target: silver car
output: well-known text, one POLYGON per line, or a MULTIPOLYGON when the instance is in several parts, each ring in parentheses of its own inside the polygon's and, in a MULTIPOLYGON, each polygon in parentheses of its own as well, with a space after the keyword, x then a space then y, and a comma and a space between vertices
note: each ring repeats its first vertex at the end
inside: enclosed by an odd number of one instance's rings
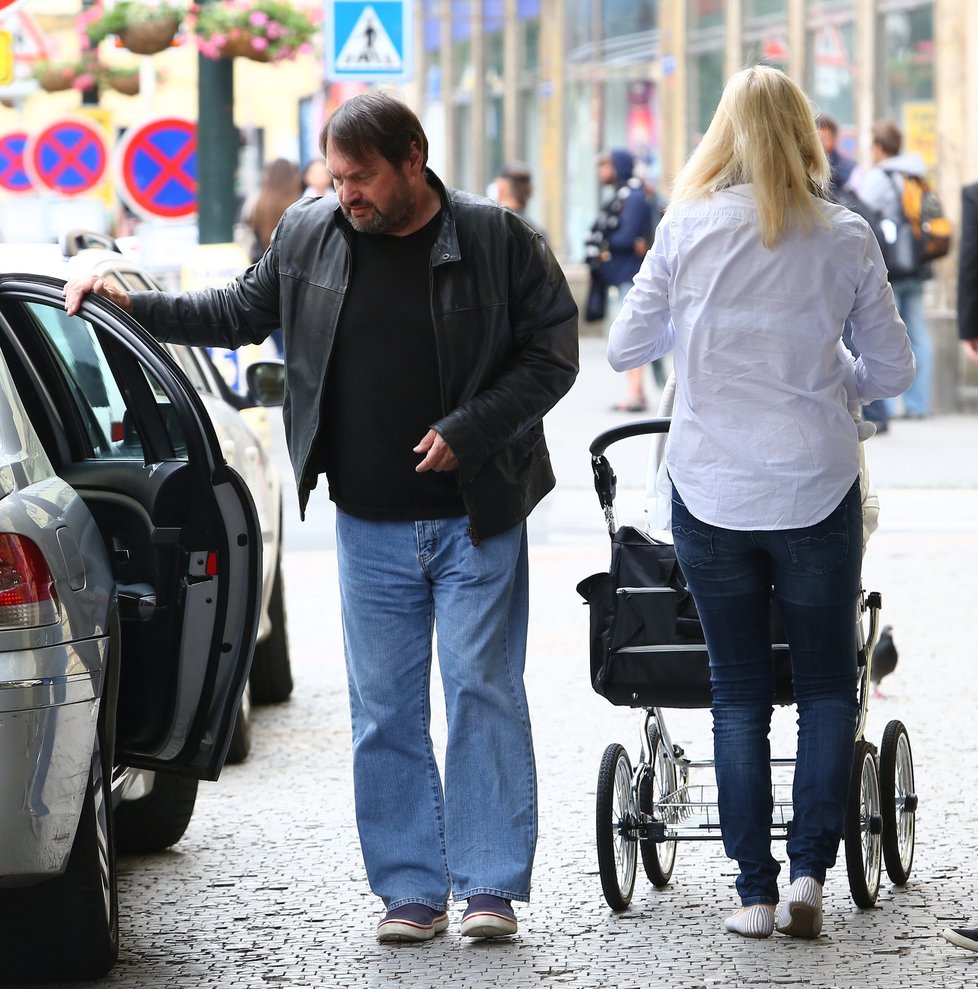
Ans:
POLYGON ((62 279, 34 275, 0 274, 0 918, 0 980, 13 982, 100 977, 111 967, 119 950, 113 805, 142 781, 217 779, 223 765, 246 686, 262 608, 262 528, 251 491, 239 473, 230 466, 204 403, 168 353, 120 310, 92 296, 75 318, 63 312, 62 279))

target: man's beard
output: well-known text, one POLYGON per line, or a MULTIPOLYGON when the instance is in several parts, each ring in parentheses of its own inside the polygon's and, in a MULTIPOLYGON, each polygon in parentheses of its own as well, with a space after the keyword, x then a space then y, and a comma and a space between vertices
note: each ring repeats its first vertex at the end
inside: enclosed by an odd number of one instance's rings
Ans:
POLYGON ((347 220, 357 232, 369 234, 395 234, 409 224, 415 213, 415 196, 405 184, 391 199, 384 213, 375 204, 367 200, 362 200, 342 207, 347 220), (352 216, 351 208, 369 205, 374 212, 368 219, 352 216))

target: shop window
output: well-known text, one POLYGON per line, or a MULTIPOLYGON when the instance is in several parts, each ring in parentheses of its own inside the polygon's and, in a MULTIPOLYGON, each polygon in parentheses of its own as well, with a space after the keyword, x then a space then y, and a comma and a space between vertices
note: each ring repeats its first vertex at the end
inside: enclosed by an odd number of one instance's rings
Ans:
POLYGON ((839 127, 838 148, 841 153, 851 158, 858 157, 858 132, 856 124, 856 98, 855 87, 858 71, 855 61, 855 39, 852 4, 849 0, 819 0, 809 3, 806 37, 806 89, 819 111, 833 116, 839 127))
POLYGON ((936 168, 936 116, 934 98, 934 9, 932 3, 925 3, 886 13, 879 18, 879 26, 878 103, 884 117, 894 120, 904 131, 904 151, 919 153, 930 170, 936 168))
POLYGON ((743 11, 743 34, 742 65, 746 66, 762 63, 786 71, 788 64, 787 0, 745 0, 743 11))

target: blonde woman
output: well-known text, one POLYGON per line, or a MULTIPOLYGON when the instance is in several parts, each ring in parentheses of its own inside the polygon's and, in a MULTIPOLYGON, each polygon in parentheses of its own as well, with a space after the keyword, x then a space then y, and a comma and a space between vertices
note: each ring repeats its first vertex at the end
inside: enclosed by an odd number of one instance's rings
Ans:
POLYGON ((619 371, 643 365, 673 349, 677 388, 666 461, 673 487, 672 524, 677 555, 702 620, 711 661, 715 762, 725 851, 739 866, 737 889, 743 905, 724 921, 727 930, 749 937, 769 937, 775 929, 796 937, 818 937, 822 926, 822 885, 841 841, 857 714, 855 625, 862 545, 857 429, 846 403, 899 395, 913 379, 914 364, 906 329, 897 312, 879 248, 866 220, 826 199, 829 168, 806 95, 779 70, 755 65, 729 80, 708 132, 675 181, 670 206, 609 335, 608 360, 619 371), (789 639, 799 730, 793 790, 793 822, 787 846, 791 886, 779 903, 779 865, 771 853, 770 721, 773 707, 768 622, 772 586, 789 639), (854 362, 839 342, 847 319, 860 355, 854 362))

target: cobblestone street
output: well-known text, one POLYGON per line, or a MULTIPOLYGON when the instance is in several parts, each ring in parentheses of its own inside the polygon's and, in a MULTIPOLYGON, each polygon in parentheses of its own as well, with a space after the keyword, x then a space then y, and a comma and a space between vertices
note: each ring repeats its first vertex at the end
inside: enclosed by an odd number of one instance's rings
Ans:
MULTIPOLYGON (((547 421, 559 487, 531 520, 531 621, 527 676, 540 782, 540 832, 532 903, 519 908, 520 934, 507 942, 469 943, 458 936, 459 906, 452 907, 450 931, 424 946, 384 946, 374 940, 381 902, 368 891, 354 825, 347 708, 329 504, 322 488, 315 493, 308 522, 288 521, 285 566, 295 691, 290 703, 254 711, 254 748, 246 764, 226 768, 219 782, 200 786, 197 809, 185 839, 166 854, 120 860, 121 956, 112 976, 92 986, 122 989, 333 987, 428 989, 435 987, 595 987, 619 989, 768 986, 962 988, 978 981, 978 955, 952 948, 940 936, 941 927, 978 920, 975 688, 975 561, 978 557, 978 418, 956 417, 894 423, 889 434, 871 441, 867 453, 883 509, 864 564, 864 586, 883 595, 883 621, 893 625, 900 663, 871 704, 867 737, 878 745, 887 721, 903 720, 912 741, 919 801, 916 854, 909 886, 898 890, 885 880, 876 909, 859 912, 850 899, 843 855, 826 883, 824 936, 811 943, 782 937, 756 942, 725 933, 721 921, 736 905, 733 868, 714 841, 680 843, 672 884, 656 891, 640 871, 630 911, 616 916, 604 903, 597 874, 594 828, 595 787, 601 755, 608 742, 619 741, 636 757, 642 713, 613 707, 593 692, 588 681, 587 613, 574 587, 584 576, 608 566, 609 542, 590 482, 587 447, 594 434, 624 419, 607 411, 624 387, 603 364, 601 340, 584 339, 581 381, 547 421)), ((668 711, 672 737, 695 759, 712 754, 709 711, 668 711)), ((609 453, 618 473, 623 521, 639 511, 646 449, 623 446, 621 458, 609 453)), ((775 754, 792 755, 793 709, 776 712, 775 754)), ((436 749, 444 743, 443 722, 435 724, 436 749)), ((295 514, 292 488, 285 509, 295 514)))

